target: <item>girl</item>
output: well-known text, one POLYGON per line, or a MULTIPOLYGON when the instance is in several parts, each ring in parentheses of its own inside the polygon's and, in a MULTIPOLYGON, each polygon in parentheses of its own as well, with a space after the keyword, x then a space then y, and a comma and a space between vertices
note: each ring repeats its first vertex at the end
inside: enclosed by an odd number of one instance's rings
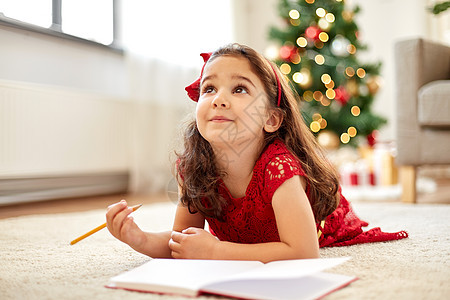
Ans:
POLYGON ((399 239, 407 236, 406 232, 384 233, 378 227, 364 233, 361 227, 369 225, 356 217, 347 201, 340 192, 337 174, 324 156, 318 144, 303 121, 297 106, 297 100, 278 68, 252 49, 238 44, 231 44, 217 50, 211 54, 202 54, 205 64, 199 79, 186 88, 189 97, 197 102, 195 119, 186 129, 184 151, 178 155, 177 170, 180 197, 172 231, 158 233, 142 232, 129 215, 133 210, 123 201, 109 207, 106 215, 108 229, 117 238, 138 251, 153 257, 254 260, 265 262, 285 259, 314 258, 319 256, 319 246, 333 246, 399 239), (206 220, 211 232, 204 230, 206 220))

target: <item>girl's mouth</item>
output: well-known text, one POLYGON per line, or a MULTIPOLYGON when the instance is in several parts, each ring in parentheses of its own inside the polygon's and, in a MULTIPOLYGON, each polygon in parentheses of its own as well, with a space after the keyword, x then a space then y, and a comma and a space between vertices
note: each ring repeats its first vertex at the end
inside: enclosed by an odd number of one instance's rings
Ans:
POLYGON ((232 120, 226 117, 222 116, 215 116, 209 120, 213 122, 219 122, 217 123, 223 122, 227 122, 232 121, 232 120))

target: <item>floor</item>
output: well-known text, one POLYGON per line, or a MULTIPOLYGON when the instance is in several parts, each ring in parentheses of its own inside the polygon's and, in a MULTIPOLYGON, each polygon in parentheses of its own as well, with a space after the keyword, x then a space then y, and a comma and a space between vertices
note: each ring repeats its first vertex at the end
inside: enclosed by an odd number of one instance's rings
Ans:
POLYGON ((148 204, 166 201, 171 201, 167 195, 160 194, 162 195, 143 196, 127 195, 108 195, 88 197, 52 200, 17 204, 17 205, 0 206, 0 219, 35 214, 42 214, 86 211, 96 209, 105 209, 111 204, 118 202, 124 198, 130 205, 143 204, 148 204))
MULTIPOLYGON (((122 199, 126 199, 130 205, 143 204, 148 204, 167 201, 172 201, 168 194, 159 194, 150 196, 126 195, 111 195, 90 197, 65 199, 17 204, 18 205, 0 206, 0 219, 35 214, 61 213, 66 212, 75 212, 86 211, 96 209, 106 209, 108 205, 118 202, 122 199)), ((433 203, 444 204, 450 204, 450 178, 444 179, 436 179, 437 188, 435 192, 422 193, 418 195, 417 202, 427 204, 433 203)))
POLYGON ((419 194, 417 202, 420 203, 427 203, 446 204, 450 204, 450 178, 446 178, 448 179, 435 179, 435 182, 437 186, 437 188, 436 192, 419 194))

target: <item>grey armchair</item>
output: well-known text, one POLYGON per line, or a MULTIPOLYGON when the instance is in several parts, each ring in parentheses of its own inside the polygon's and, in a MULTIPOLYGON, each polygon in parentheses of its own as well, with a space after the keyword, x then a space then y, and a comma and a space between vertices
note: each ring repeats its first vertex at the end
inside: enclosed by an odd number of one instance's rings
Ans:
POLYGON ((450 164, 450 47, 437 43, 418 38, 396 42, 395 49, 396 95, 397 136, 398 154, 395 162, 400 166, 400 179, 403 190, 402 195, 402 201, 416 203, 416 189, 415 185, 417 167, 424 165, 441 165, 450 164))

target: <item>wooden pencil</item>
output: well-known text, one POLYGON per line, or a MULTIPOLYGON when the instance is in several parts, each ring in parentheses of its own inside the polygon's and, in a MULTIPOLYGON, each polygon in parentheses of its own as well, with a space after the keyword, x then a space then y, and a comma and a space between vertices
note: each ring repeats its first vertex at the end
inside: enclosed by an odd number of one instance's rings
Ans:
MULTIPOLYGON (((106 227, 107 224, 105 223, 93 229, 79 237, 70 242, 70 245, 73 245, 78 242, 93 234, 102 229, 106 227)), ((143 205, 141 204, 137 205, 136 205, 130 208, 134 209, 133 210, 133 212, 140 208, 143 205)))

